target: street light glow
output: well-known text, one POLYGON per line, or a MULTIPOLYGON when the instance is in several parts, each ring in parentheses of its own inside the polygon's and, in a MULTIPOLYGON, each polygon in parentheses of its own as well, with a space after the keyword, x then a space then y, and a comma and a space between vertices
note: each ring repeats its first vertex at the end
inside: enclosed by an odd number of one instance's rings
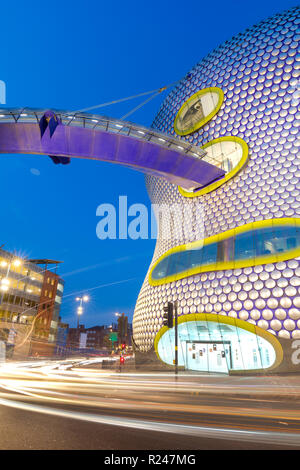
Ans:
POLYGON ((76 297, 76 301, 83 302, 83 301, 85 302, 89 301, 89 297, 86 295, 85 295, 81 297, 76 297))
POLYGON ((20 259, 16 259, 11 263, 16 267, 17 267, 21 266, 22 262, 20 259))
POLYGON ((77 328, 79 328, 79 316, 83 314, 83 302, 87 302, 89 299, 90 298, 86 295, 80 297, 76 297, 76 301, 80 302, 79 307, 77 309, 77 313, 78 317, 77 322, 77 328))

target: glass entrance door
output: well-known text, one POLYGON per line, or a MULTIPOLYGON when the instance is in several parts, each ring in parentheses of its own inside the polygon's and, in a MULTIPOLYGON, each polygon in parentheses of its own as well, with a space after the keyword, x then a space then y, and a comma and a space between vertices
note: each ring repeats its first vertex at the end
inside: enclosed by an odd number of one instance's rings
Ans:
POLYGON ((207 372, 213 372, 228 373, 229 368, 231 368, 231 345, 229 341, 223 342, 200 342, 186 342, 186 359, 187 369, 191 370, 207 372))

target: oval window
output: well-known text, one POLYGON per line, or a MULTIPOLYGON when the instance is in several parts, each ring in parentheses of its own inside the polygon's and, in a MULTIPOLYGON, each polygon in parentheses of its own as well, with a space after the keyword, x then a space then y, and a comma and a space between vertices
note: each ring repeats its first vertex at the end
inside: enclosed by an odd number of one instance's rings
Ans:
MULTIPOLYGON (((283 360, 283 350, 278 340, 270 333, 237 318, 225 317, 215 314, 205 314, 197 313, 195 314, 181 315, 178 319, 178 365, 188 370, 227 373, 231 371, 248 371, 269 369, 277 367, 283 360)), ((170 329, 163 327, 156 335, 154 344, 155 352, 161 361, 169 365, 174 365, 175 338, 174 327, 170 329)))
POLYGON ((211 87, 199 91, 190 97, 181 107, 175 119, 174 128, 177 134, 183 136, 194 132, 200 128, 210 120, 219 110, 223 102, 224 94, 220 88, 215 87, 211 87))
POLYGON ((232 269, 277 262, 295 258, 300 255, 300 219, 287 219, 274 219, 254 222, 203 240, 176 247, 166 252, 154 265, 150 273, 149 280, 150 285, 158 285, 167 283, 203 272, 232 269))
POLYGON ((215 166, 224 170, 225 172, 225 177, 217 181, 210 184, 204 188, 196 191, 190 191, 179 186, 179 190, 182 195, 188 197, 197 197, 207 193, 216 189, 237 174, 240 169, 244 166, 247 161, 248 155, 248 146, 244 140, 236 136, 227 136, 215 139, 207 143, 201 147, 206 153, 202 159, 215 166))

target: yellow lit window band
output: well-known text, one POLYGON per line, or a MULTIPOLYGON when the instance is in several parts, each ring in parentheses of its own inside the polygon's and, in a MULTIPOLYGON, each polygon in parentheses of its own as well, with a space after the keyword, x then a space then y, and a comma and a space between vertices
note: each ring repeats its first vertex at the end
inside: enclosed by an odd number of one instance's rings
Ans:
POLYGON ((204 265, 200 265, 173 275, 168 276, 161 279, 153 279, 152 274, 154 270, 160 262, 172 254, 178 252, 182 252, 206 246, 211 244, 220 242, 227 239, 248 231, 266 228, 290 225, 300 229, 300 218, 281 218, 279 219, 270 219, 262 221, 258 221, 247 224, 207 238, 203 240, 190 243, 178 246, 169 250, 165 253, 156 261, 151 270, 149 276, 149 285, 156 286, 176 281, 194 275, 205 272, 234 269, 284 261, 300 256, 300 246, 288 251, 268 254, 252 258, 225 261, 204 265))

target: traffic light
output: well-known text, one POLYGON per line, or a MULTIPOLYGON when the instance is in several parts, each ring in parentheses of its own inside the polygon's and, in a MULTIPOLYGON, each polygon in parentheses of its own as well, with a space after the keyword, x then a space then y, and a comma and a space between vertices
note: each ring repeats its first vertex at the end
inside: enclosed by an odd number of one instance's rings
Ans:
POLYGON ((172 302, 168 302, 167 306, 164 307, 163 324, 169 328, 172 328, 173 326, 173 309, 174 307, 172 302))
POLYGON ((121 365, 124 364, 125 359, 124 358, 123 356, 120 356, 120 363, 121 365))

